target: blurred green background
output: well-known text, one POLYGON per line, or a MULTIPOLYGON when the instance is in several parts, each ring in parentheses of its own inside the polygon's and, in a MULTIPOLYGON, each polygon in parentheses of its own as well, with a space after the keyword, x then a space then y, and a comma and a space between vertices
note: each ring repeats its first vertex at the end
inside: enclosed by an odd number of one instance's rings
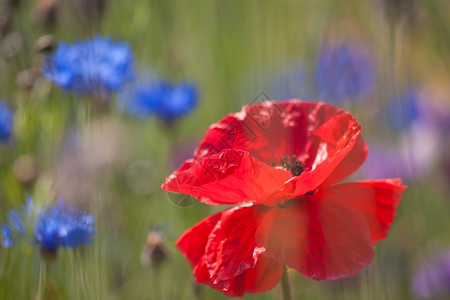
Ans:
MULTIPOLYGON (((345 102, 334 104, 351 112, 362 125, 365 138, 395 144, 401 136, 387 125, 387 114, 384 109, 390 99, 410 88, 418 89, 424 99, 443 110, 450 111, 450 3, 446 0, 366 0, 329 1, 321 0, 282 1, 214 1, 34 0, 2 0, 0 24, 2 33, 0 40, 0 99, 6 100, 15 111, 14 136, 10 143, 0 145, 0 223, 5 222, 9 209, 24 203, 28 194, 39 204, 52 203, 60 196, 94 216, 97 233, 92 244, 76 250, 64 249, 47 269, 45 299, 227 299, 211 287, 194 284, 189 265, 174 246, 174 241, 188 228, 207 216, 224 208, 204 205, 189 197, 171 194, 161 190, 160 185, 184 158, 188 158, 210 124, 252 102, 272 98, 270 86, 282 70, 301 63, 307 75, 311 74, 320 48, 326 43, 341 41, 361 44, 367 47, 375 60, 377 89, 363 102, 345 102), (197 83, 200 95, 197 109, 168 128, 154 118, 137 118, 128 116, 115 104, 116 96, 111 97, 111 111, 97 112, 88 99, 82 99, 51 84, 39 72, 44 53, 36 51, 36 40, 50 33, 55 41, 73 42, 100 34, 131 44, 137 69, 143 72, 153 71, 174 82, 185 80, 197 83), (148 233, 153 230, 161 234, 152 237, 165 254, 165 259, 157 267, 143 264, 140 256, 150 255, 144 250, 148 233), (74 132, 79 138, 81 149, 67 151, 74 132)), ((315 282, 295 272, 289 273, 295 299, 414 299, 411 280, 420 262, 439 250, 450 246, 449 140, 440 135, 436 144, 439 151, 432 154, 424 174, 403 179, 408 186, 389 236, 375 247, 376 256, 372 264, 354 278, 332 282, 315 282)), ((40 260, 36 247, 0 248, 0 299, 34 299, 39 284, 40 260)), ((264 294, 245 295, 244 299, 279 299, 282 293, 278 287, 264 294)), ((310 96, 293 93, 295 97, 304 98, 310 96)), ((312 78, 306 76, 304 84, 308 85, 312 78)), ((358 173, 355 178, 368 178, 358 173)), ((410 147, 420 147, 420 141, 410 147)))

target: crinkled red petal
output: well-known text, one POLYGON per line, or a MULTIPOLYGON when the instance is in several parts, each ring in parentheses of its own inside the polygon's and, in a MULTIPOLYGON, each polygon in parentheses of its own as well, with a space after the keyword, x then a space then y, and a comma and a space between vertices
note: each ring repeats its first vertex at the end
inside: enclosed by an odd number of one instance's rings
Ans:
POLYGON ((256 236, 260 246, 266 247, 266 254, 284 260, 287 266, 295 269, 306 276, 318 280, 331 280, 353 276, 370 263, 374 255, 372 246, 381 239, 385 238, 394 219, 397 205, 405 188, 400 181, 395 180, 366 181, 340 184, 321 189, 310 195, 298 198, 286 203, 284 208, 271 208, 260 220, 256 236))
POLYGON ((221 218, 222 212, 219 212, 202 220, 202 221, 198 223, 184 232, 182 236, 176 241, 176 245, 189 262, 193 268, 198 264, 200 260, 204 255, 206 244, 207 244, 209 235, 221 218))
POLYGON ((370 231, 372 245, 385 238, 395 217, 397 208, 403 193, 406 188, 399 179, 387 179, 383 180, 367 180, 356 182, 338 184, 327 188, 322 191, 322 195, 326 199, 330 198, 339 199, 351 208, 363 216, 370 231))
POLYGON ((260 202, 269 196, 280 191, 283 187, 284 183, 293 176, 290 171, 273 168, 263 163, 251 156, 247 151, 226 149, 219 153, 205 157, 189 165, 190 167, 169 176, 162 188, 168 191, 190 194, 205 203, 212 204, 232 204, 248 202, 260 202))
POLYGON ((284 260, 287 266, 296 270, 307 277, 317 280, 332 280, 353 276, 370 263, 374 254, 371 246, 370 233, 363 216, 337 199, 324 199, 319 191, 313 195, 299 199, 297 204, 287 204, 286 209, 272 208, 273 213, 267 215, 267 225, 261 227, 257 234, 257 238, 266 249, 268 255, 284 260))
POLYGON ((205 253, 206 263, 210 274, 215 283, 228 280, 240 274, 246 269, 253 268, 258 260, 259 255, 266 250, 257 246, 254 235, 257 227, 257 221, 253 213, 254 207, 249 207, 236 207, 223 212, 221 218, 209 236, 209 239, 205 249, 205 253))
MULTIPOLYGON (((313 132, 313 136, 310 137, 311 145, 305 165, 308 170, 294 178, 290 184, 295 185, 294 196, 301 196, 318 188, 337 169, 338 173, 349 164, 343 160, 350 154, 361 132, 361 127, 350 114, 341 113, 331 117, 323 124, 313 132), (338 168, 344 161, 344 165, 338 169, 338 168)), ((352 158, 357 158, 358 163, 365 160, 366 153, 362 151, 356 151, 352 158)))
POLYGON ((194 155, 195 160, 221 151, 225 149, 240 149, 248 151, 254 157, 268 164, 279 163, 281 158, 295 155, 302 159, 306 162, 306 168, 311 168, 313 163, 317 163, 322 158, 316 158, 317 149, 323 149, 322 143, 329 144, 327 148, 331 153, 337 150, 333 147, 340 147, 348 140, 342 135, 348 135, 348 130, 356 121, 351 115, 335 107, 322 103, 313 103, 294 99, 283 102, 268 101, 250 106, 245 106, 241 112, 229 115, 217 123, 210 126, 194 155))
POLYGON ((241 112, 227 116, 218 123, 211 126, 195 153, 194 158, 187 161, 181 168, 166 179, 163 189, 190 194, 208 204, 228 204, 248 202, 264 203, 269 206, 274 206, 279 203, 343 179, 354 171, 365 159, 367 151, 364 141, 358 138, 361 130, 360 126, 350 114, 327 104, 302 102, 298 100, 291 100, 286 102, 267 102, 245 107, 241 112), (281 158, 294 156, 304 162, 306 171, 300 175, 289 180, 289 173, 269 166, 275 166, 280 163, 281 158), (236 168, 235 155, 223 154, 225 149, 238 149, 245 150, 256 159, 245 158, 245 165, 236 168), (278 176, 281 180, 267 180, 278 176), (223 159, 232 159, 228 163, 223 159), (259 184, 254 180, 260 180, 259 184), (284 185, 280 186, 281 181, 284 185))
POLYGON ((196 281, 210 286, 213 288, 222 292, 226 295, 232 297, 241 297, 246 293, 261 293, 266 292, 275 288, 281 278, 283 270, 283 264, 277 260, 261 254, 255 267, 247 269, 240 274, 225 281, 221 281, 215 284, 209 277, 209 273, 206 265, 202 259, 194 270, 194 274, 196 275, 196 281))
POLYGON ((257 246, 254 237, 257 224, 260 216, 255 214, 255 205, 246 207, 236 207, 217 214, 202 221, 184 233, 176 243, 181 252, 190 262, 198 282, 205 283, 229 296, 241 296, 245 293, 258 293, 267 291, 274 288, 282 276, 283 265, 281 261, 264 255, 265 249, 257 246))
POLYGON ((367 156, 367 147, 364 141, 360 136, 361 126, 355 121, 351 115, 342 112, 329 117, 321 126, 314 130, 309 138, 310 140, 309 153, 306 154, 304 162, 306 171, 288 181, 283 188, 281 193, 272 195, 260 202, 268 206, 274 206, 295 197, 299 197, 320 187, 323 187, 344 179, 352 173, 363 163, 367 156))
POLYGON ((327 179, 320 184, 319 188, 324 187, 330 186, 336 183, 338 183, 345 179, 352 174, 363 164, 367 157, 368 149, 366 144, 361 135, 356 140, 354 147, 351 150, 344 158, 336 167, 327 178, 327 179))

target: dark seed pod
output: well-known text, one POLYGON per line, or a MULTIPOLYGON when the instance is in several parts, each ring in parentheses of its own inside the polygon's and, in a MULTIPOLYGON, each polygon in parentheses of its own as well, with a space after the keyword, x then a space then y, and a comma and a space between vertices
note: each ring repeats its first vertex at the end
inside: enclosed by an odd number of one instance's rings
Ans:
POLYGON ((37 52, 46 53, 52 52, 55 48, 56 44, 54 39, 52 35, 49 34, 41 36, 36 42, 35 45, 35 49, 37 52))
POLYGON ((156 269, 160 267, 162 263, 166 260, 168 256, 164 238, 160 232, 156 231, 152 231, 148 234, 146 243, 145 243, 141 253, 141 263, 145 266, 150 267, 156 269))

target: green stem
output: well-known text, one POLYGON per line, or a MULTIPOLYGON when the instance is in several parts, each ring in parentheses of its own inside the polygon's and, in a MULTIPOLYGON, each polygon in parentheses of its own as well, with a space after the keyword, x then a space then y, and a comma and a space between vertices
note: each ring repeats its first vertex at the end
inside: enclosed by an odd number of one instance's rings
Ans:
POLYGON ((41 262, 40 270, 39 275, 39 281, 38 279, 39 285, 38 283, 37 299, 39 300, 43 299, 46 281, 46 264, 45 262, 41 262))
POLYGON ((284 265, 283 270, 283 274, 281 280, 281 285, 282 289, 283 297, 284 300, 290 300, 292 299, 291 294, 290 286, 287 272, 287 268, 286 265, 284 265))

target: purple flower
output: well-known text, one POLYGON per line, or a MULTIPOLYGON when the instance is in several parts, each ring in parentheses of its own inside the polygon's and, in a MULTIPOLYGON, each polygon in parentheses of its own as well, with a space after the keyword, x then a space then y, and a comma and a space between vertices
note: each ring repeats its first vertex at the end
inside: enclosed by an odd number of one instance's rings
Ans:
POLYGON ((316 65, 315 72, 316 88, 320 99, 331 103, 362 99, 367 96, 374 90, 375 84, 375 78, 373 62, 371 58, 363 48, 357 46, 344 44, 328 45, 324 47, 318 58, 316 65))
POLYGON ((433 108, 429 103, 428 99, 423 99, 417 91, 410 89, 405 92, 400 96, 388 102, 385 112, 392 129, 397 136, 396 143, 385 144, 378 142, 368 142, 371 144, 367 160, 365 164, 362 168, 367 176, 378 178, 391 177, 399 177, 406 180, 411 179, 419 179, 426 175, 429 170, 431 170, 441 157, 443 148, 442 141, 446 140, 443 135, 443 131, 440 127, 436 117, 432 114, 433 108))
POLYGON ((373 141, 369 143, 369 153, 366 161, 361 169, 365 176, 374 178, 397 177, 405 180, 423 178, 438 160, 440 148, 440 138, 439 134, 434 128, 420 124, 416 124, 407 132, 403 132, 397 139, 398 143, 392 145, 388 145, 373 141))
POLYGON ((388 102, 388 114, 390 123, 392 128, 397 132, 407 129, 415 122, 424 117, 424 113, 421 109, 419 103, 419 97, 418 93, 414 90, 410 89, 405 92, 401 95, 399 97, 395 98, 388 102))
POLYGON ((412 279, 411 284, 412 290, 416 298, 423 299, 433 297, 446 296, 450 296, 450 252, 448 251, 437 255, 431 260, 422 265, 420 269, 415 274, 412 279))

